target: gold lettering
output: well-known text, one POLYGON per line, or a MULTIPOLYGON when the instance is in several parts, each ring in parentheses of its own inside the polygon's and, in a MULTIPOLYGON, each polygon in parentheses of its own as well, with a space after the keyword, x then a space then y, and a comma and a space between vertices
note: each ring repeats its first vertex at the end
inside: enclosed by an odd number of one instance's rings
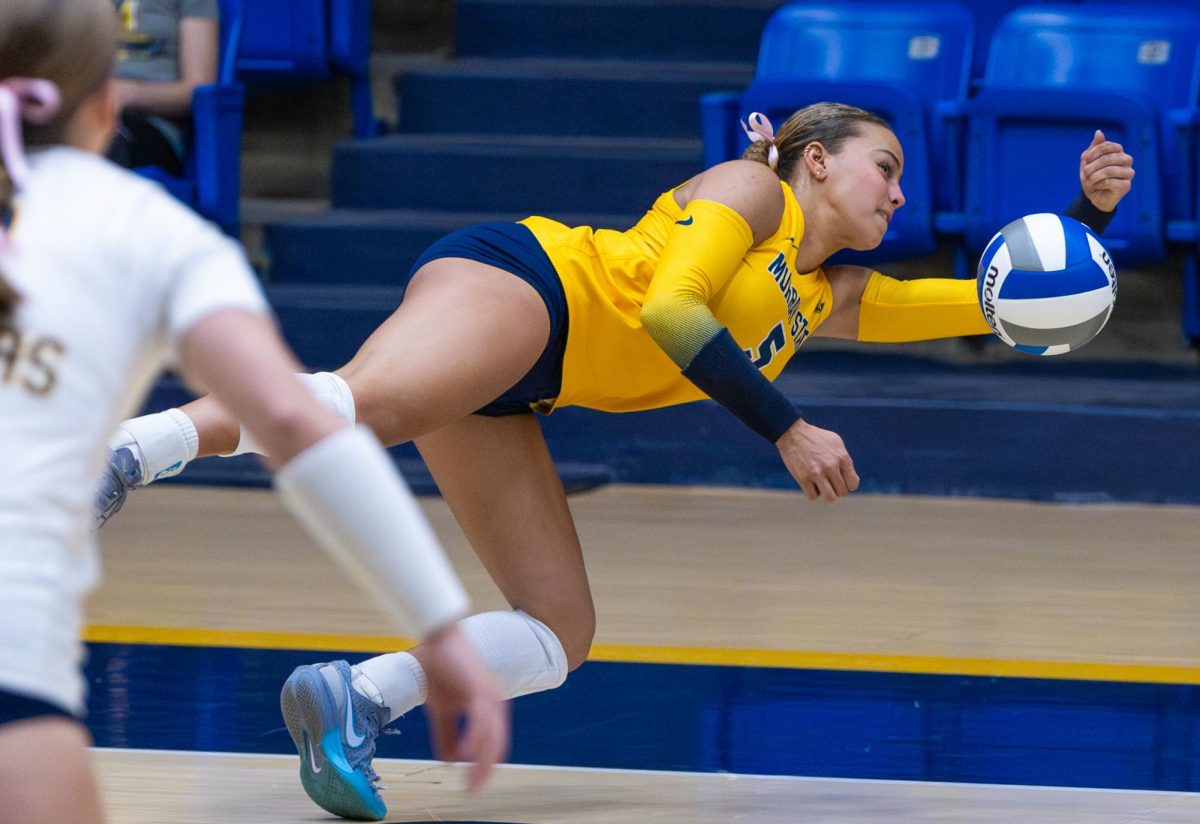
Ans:
POLYGON ((47 336, 30 338, 11 326, 0 326, 0 383, 17 385, 34 395, 45 396, 52 392, 57 382, 57 366, 66 350, 61 340, 47 336))
POLYGON ((43 338, 34 343, 30 351, 29 364, 32 372, 24 379, 23 386, 35 395, 47 395, 52 391, 56 383, 57 375, 55 368, 64 351, 64 346, 60 341, 49 338, 43 338))
POLYGON ((11 380, 20 355, 21 343, 20 334, 10 326, 2 326, 0 330, 0 374, 0 382, 7 383, 11 380))

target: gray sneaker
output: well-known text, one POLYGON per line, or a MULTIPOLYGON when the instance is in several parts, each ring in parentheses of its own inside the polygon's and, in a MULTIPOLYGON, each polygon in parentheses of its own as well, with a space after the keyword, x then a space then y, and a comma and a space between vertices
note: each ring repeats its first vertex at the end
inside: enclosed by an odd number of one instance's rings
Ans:
POLYGON ((298 667, 286 681, 281 691, 281 709, 286 725, 300 756, 300 778, 306 793, 318 806, 335 815, 354 820, 380 820, 386 816, 387 807, 378 793, 380 778, 371 766, 377 736, 390 717, 389 710, 361 695, 351 685, 351 667, 345 660, 298 667))
POLYGON ((98 530, 122 508, 129 490, 142 484, 143 473, 142 466, 132 450, 127 447, 121 447, 108 453, 107 467, 102 475, 95 499, 95 523, 92 531, 98 530))

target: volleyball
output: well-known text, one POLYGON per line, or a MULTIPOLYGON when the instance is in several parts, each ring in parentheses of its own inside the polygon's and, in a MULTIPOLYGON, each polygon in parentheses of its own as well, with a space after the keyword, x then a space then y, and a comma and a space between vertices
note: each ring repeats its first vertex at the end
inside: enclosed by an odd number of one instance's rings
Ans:
POLYGON ((1009 223, 990 240, 977 266, 977 285, 979 301, 988 324, 1004 342, 1022 351, 1039 356, 1059 355, 1080 348, 1098 334, 1105 325, 1114 307, 1117 287, 1115 267, 1107 250, 1089 227, 1069 217, 1053 214, 1031 214, 1009 223))

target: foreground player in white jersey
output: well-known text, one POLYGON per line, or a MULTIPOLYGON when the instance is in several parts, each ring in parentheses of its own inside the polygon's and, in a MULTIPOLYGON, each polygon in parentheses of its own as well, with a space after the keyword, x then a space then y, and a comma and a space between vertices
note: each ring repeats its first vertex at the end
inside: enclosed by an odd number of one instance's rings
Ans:
MULTIPOLYGON (((467 613, 467 597, 414 501, 373 437, 344 423, 318 403, 294 376, 297 368, 269 318, 263 298, 237 247, 156 188, 99 158, 115 131, 114 10, 110 0, 4 0, 0 7, 0 328, 0 591, 0 820, 25 824, 95 824, 103 818, 86 751, 85 686, 80 673, 82 601, 98 579, 97 551, 91 536, 93 491, 104 460, 106 439, 121 418, 139 405, 152 378, 173 357, 193 384, 215 393, 269 449, 283 501, 325 547, 367 586, 402 627, 424 634, 434 667, 427 666, 438 755, 474 761, 469 783, 477 787, 508 746, 507 711, 495 683, 454 622, 467 613)), ((337 668, 314 667, 299 688, 292 727, 326 782, 371 780, 347 762, 342 741, 307 739, 307 729, 334 712, 348 721, 352 738, 372 733, 337 668)))

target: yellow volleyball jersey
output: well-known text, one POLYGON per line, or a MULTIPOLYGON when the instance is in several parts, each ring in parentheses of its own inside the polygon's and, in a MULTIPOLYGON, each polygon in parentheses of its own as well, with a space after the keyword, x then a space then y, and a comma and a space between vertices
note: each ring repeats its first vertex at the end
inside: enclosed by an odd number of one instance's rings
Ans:
MULTIPOLYGON (((570 227, 543 217, 530 217, 520 222, 533 232, 555 267, 563 283, 568 310, 568 328, 560 395, 539 406, 540 411, 572 405, 613 412, 645 410, 706 398, 646 331, 640 321, 641 307, 669 233, 684 213, 671 190, 661 195, 643 218, 628 231, 570 227)), ((790 187, 781 181, 785 206, 778 230, 748 251, 736 272, 709 301, 708 307, 766 377, 773 380, 808 336, 827 318, 832 308, 832 290, 823 269, 800 275, 794 272, 795 259, 804 231, 804 217, 790 187)))

